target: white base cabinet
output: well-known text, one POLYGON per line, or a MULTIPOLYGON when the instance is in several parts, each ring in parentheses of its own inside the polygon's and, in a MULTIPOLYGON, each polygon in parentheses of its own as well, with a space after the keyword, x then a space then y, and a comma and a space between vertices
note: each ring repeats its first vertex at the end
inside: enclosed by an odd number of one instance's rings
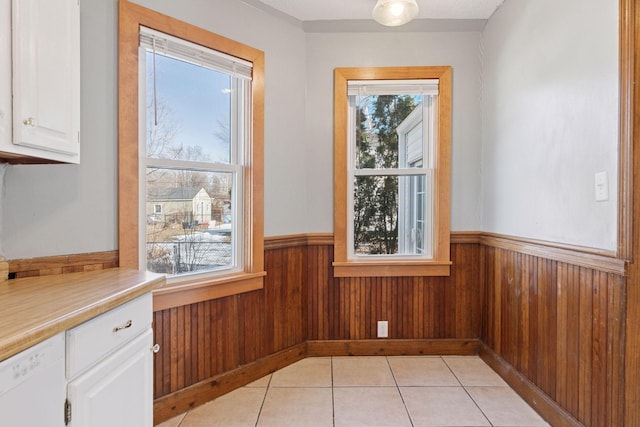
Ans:
POLYGON ((71 403, 69 427, 149 427, 153 425, 153 402, 152 377, 153 373, 152 332, 150 329, 73 381, 69 383, 67 397, 71 403))
POLYGON ((0 361, 0 426, 45 427, 153 427, 153 355, 158 346, 153 346, 152 317, 152 295, 148 293, 44 341, 5 360, 0 361))
POLYGON ((67 389, 66 423, 70 427, 153 427, 153 369, 152 298, 151 294, 146 294, 110 311, 88 321, 66 332, 66 372, 69 383, 67 389))

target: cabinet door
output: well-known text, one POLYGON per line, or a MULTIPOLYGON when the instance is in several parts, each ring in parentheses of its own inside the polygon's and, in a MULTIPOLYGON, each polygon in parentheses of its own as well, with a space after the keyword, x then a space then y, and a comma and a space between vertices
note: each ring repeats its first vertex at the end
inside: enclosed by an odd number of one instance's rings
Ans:
POLYGON ((82 427, 88 426, 95 427, 151 427, 153 423, 153 371, 152 332, 150 329, 70 383, 68 387, 68 398, 71 405, 71 418, 69 426, 82 427))
POLYGON ((12 0, 13 32, 13 142, 20 146, 43 150, 41 157, 70 162, 79 163, 80 99, 80 27, 79 0, 12 0))
POLYGON ((11 66, 11 61, 8 59, 11 58, 11 0, 0 0, 0 59, 0 98, 0 144, 11 144, 12 133, 11 129, 12 125, 11 66))

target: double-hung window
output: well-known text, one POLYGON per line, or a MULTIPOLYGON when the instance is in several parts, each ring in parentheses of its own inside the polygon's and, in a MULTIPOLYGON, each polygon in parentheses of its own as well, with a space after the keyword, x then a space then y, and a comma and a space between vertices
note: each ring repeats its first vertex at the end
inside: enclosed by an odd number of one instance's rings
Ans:
POLYGON ((160 202, 165 205, 163 221, 146 221, 141 257, 145 260, 147 270, 172 275, 190 275, 215 271, 237 271, 243 266, 243 205, 245 154, 250 136, 251 106, 250 91, 252 63, 143 27, 140 30, 140 123, 144 139, 140 137, 141 181, 145 188, 146 200, 141 200, 141 210, 147 215, 153 215, 153 206, 160 202))
POLYGON ((264 53, 258 50, 129 2, 121 2, 119 20, 119 236, 120 266, 138 268, 168 275, 168 286, 156 293, 158 307, 167 307, 260 288, 263 280, 263 189, 264 53))
POLYGON ((449 173, 450 69, 446 67, 395 68, 366 69, 336 69, 335 144, 335 226, 335 276, 395 276, 448 275, 450 266, 448 242, 449 212, 448 201, 449 173))

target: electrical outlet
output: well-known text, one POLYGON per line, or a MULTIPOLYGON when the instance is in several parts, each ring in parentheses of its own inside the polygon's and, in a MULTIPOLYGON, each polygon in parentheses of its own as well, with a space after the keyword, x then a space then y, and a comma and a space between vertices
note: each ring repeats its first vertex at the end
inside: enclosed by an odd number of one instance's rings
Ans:
POLYGON ((388 336, 388 321, 378 321, 377 324, 377 337, 380 338, 387 338, 388 336))

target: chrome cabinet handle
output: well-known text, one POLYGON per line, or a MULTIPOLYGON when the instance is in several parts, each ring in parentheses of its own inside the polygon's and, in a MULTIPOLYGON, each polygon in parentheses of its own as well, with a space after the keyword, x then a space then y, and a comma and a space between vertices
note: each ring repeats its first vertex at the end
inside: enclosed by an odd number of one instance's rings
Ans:
POLYGON ((116 333, 120 331, 121 330, 129 328, 132 326, 132 320, 128 320, 126 323, 120 326, 113 328, 113 332, 116 333))
POLYGON ((152 348, 151 346, 151 350, 154 354, 159 352, 160 348, 160 345, 159 344, 155 344, 152 348))
POLYGON ((35 122, 34 118, 30 117, 28 118, 23 120, 23 124, 26 126, 30 126, 33 127, 35 126, 35 122))

